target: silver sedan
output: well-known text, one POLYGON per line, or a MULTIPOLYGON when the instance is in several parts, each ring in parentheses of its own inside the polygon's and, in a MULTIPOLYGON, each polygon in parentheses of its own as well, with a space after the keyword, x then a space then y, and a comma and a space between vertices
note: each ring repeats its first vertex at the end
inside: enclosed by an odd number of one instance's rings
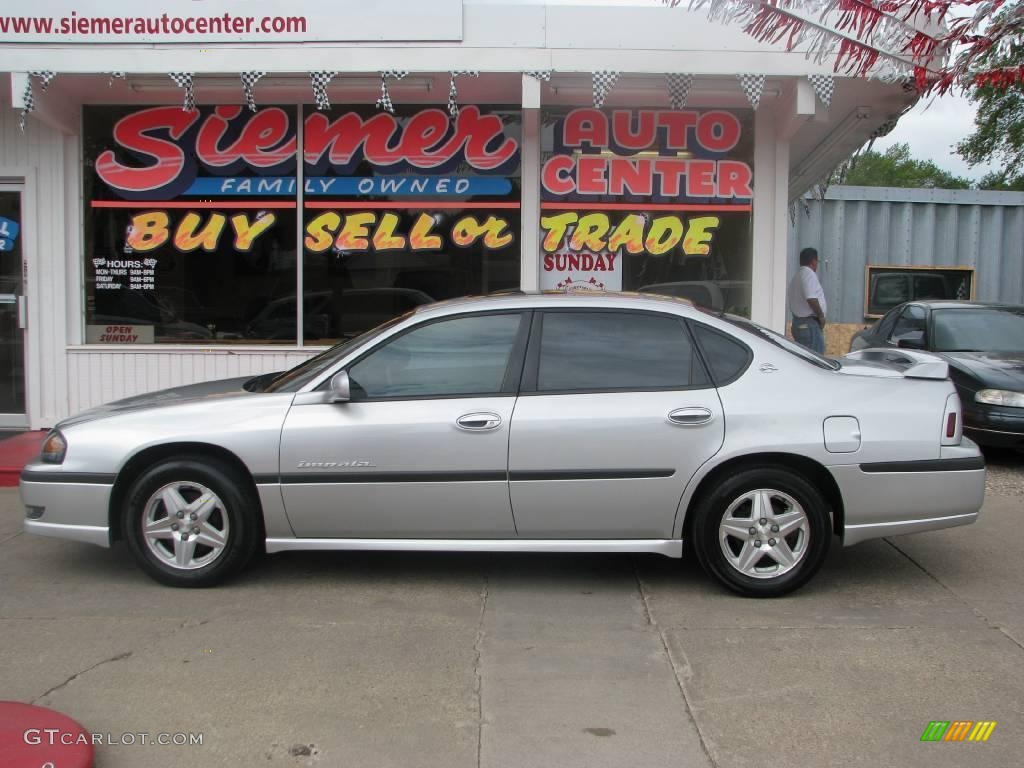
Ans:
POLYGON ((729 588, 750 596, 777 596, 801 586, 820 568, 835 535, 847 546, 870 538, 971 524, 983 502, 985 468, 977 446, 962 436, 961 407, 944 362, 913 350, 863 351, 833 362, 744 319, 704 313, 683 300, 634 295, 512 295, 430 304, 337 346, 283 374, 179 387, 94 408, 59 424, 20 479, 28 532, 106 545, 123 538, 144 571, 163 583, 187 587, 212 585, 239 571, 257 550, 412 550, 574 552, 649 552, 680 558, 686 544, 710 575, 729 588))

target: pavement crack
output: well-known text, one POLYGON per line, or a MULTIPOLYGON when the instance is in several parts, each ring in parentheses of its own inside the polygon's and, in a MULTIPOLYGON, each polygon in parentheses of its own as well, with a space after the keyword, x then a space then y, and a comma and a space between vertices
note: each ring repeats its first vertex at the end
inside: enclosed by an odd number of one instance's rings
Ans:
POLYGON ((474 662, 475 692, 477 704, 477 768, 480 768, 482 760, 482 742, 484 722, 483 703, 482 650, 485 633, 484 628, 485 614, 489 596, 489 579, 485 577, 480 596, 481 603, 478 624, 474 646, 475 655, 474 662))
POLYGON ((31 703, 35 704, 68 685, 75 680, 89 672, 103 665, 125 659, 133 655, 133 651, 127 651, 102 660, 80 671, 73 674, 57 685, 53 687, 34 699, 31 703))
POLYGON ((922 572, 973 612, 975 616, 985 623, 989 628, 997 630, 1020 649, 1024 651, 1024 645, 1009 633, 1004 627, 993 621, 983 612, 973 605, 969 601, 943 582, 935 575, 889 538, 884 538, 883 540, 922 572))
MULTIPOLYGON (((662 647, 671 669, 678 689, 681 695, 686 713, 697 734, 701 749, 713 768, 718 768, 719 764, 702 728, 695 715, 691 700, 684 679, 688 674, 677 661, 670 648, 665 632, 654 618, 650 608, 649 598, 636 564, 636 559, 632 558, 632 567, 647 623, 657 631, 662 647)), ((688 661, 684 666, 689 669, 688 661)))
POLYGON ((18 531, 0 540, 0 545, 4 544, 22 535, 25 532, 23 531, 18 531))

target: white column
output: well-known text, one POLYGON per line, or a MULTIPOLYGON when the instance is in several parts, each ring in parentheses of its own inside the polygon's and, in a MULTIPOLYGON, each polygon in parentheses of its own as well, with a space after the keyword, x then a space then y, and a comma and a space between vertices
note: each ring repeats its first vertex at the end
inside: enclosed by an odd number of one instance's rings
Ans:
POLYGON ((789 157, 789 141, 778 132, 776 116, 766 104, 755 113, 752 289, 751 316, 753 320, 779 332, 784 331, 786 320, 786 276, 789 157))
POLYGON ((541 124, 540 105, 541 95, 540 82, 535 78, 523 73, 522 80, 521 188, 521 228, 520 235, 521 271, 520 288, 525 291, 539 291, 540 240, 539 231, 540 207, 540 156, 541 124))

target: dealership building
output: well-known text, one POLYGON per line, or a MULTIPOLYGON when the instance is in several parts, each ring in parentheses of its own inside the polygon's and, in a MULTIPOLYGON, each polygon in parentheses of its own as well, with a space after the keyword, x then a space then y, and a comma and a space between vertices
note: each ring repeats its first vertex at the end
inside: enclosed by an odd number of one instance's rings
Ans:
POLYGON ((466 295, 512 290, 654 291, 688 297, 784 330, 791 203, 873 134, 885 130, 918 96, 904 81, 840 76, 831 57, 819 60, 751 39, 744 31, 682 8, 440 1, 169 1, 152 17, 129 0, 108 0, 87 17, 78 3, 50 0, 17 9, 43 16, 0 16, 0 427, 41 429, 78 410, 141 392, 198 381, 281 370, 420 304, 466 295))

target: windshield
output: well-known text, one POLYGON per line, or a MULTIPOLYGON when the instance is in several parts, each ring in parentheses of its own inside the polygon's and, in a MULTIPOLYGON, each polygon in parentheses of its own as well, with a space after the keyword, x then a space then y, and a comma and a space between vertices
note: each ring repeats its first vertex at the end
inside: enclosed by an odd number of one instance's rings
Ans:
POLYGON ((831 370, 838 370, 841 366, 837 361, 824 357, 769 329, 741 317, 728 315, 723 315, 719 318, 735 326, 775 345, 790 353, 799 357, 817 366, 831 370))
POLYGON ((296 392, 336 363, 352 350, 363 344, 372 340, 408 317, 411 312, 390 320, 358 336, 338 344, 305 361, 277 378, 266 387, 266 392, 296 392))
POLYGON ((989 352, 1024 352, 1024 309, 994 308, 953 308, 933 311, 933 349, 940 352, 966 351, 989 352))

